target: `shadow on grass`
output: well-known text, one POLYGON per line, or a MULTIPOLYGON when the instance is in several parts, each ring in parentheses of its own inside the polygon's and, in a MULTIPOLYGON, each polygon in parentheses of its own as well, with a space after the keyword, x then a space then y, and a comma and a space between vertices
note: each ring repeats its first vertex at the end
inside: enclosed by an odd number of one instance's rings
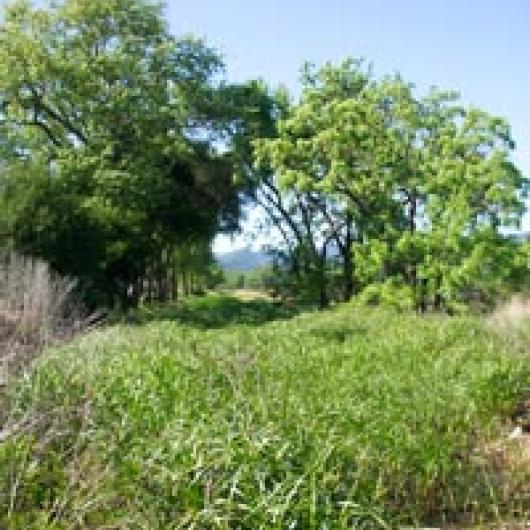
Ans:
POLYGON ((139 325, 154 321, 165 320, 173 320, 194 327, 202 329, 222 328, 230 325, 241 324, 257 326, 274 320, 289 319, 301 312, 301 308, 288 306, 278 302, 264 299, 242 300, 235 297, 223 295, 208 295, 201 297, 195 297, 173 304, 143 307, 117 319, 119 322, 139 325))

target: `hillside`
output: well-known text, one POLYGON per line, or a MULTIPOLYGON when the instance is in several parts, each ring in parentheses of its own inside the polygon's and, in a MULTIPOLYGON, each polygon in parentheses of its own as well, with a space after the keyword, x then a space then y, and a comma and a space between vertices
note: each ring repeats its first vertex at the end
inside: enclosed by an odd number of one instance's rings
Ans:
POLYGON ((518 441, 507 442, 515 412, 529 386, 528 327, 498 332, 480 318, 421 317, 344 305, 327 312, 298 314, 265 301, 243 302, 217 295, 191 301, 181 308, 138 312, 126 322, 94 332, 67 346, 48 352, 30 375, 10 389, 10 421, 0 439, 0 528, 52 530, 71 528, 155 529, 198 528, 389 528, 402 525, 434 526, 453 522, 496 521, 530 513, 529 468, 520 457, 518 441))
POLYGON ((264 252, 252 250, 251 248, 246 247, 244 248, 224 253, 220 253, 216 255, 216 260, 225 270, 234 271, 249 271, 262 266, 269 264, 272 260, 270 256, 264 252))

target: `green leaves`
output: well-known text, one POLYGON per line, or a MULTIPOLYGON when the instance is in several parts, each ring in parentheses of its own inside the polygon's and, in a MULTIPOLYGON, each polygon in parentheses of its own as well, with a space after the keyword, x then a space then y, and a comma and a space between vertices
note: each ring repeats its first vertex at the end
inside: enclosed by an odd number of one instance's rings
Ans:
POLYGON ((397 76, 376 80, 363 62, 350 60, 335 66, 327 64, 319 70, 307 66, 303 77, 304 87, 300 100, 279 122, 277 137, 255 141, 256 164, 270 166, 286 195, 294 191, 317 194, 321 205, 333 200, 344 205, 333 225, 345 227, 345 215, 351 216, 351 231, 357 240, 355 254, 350 239, 341 255, 344 263, 353 252, 357 260, 355 275, 361 287, 388 279, 411 286, 419 307, 425 308, 428 303, 449 307, 466 289, 488 290, 478 271, 467 265, 477 259, 474 244, 496 245, 504 240, 499 236, 488 244, 480 235, 484 231, 517 226, 524 210, 523 200, 529 185, 509 157, 514 146, 508 122, 479 109, 465 108, 459 103, 457 94, 433 89, 424 97, 417 97, 413 87, 397 76), (382 248, 387 249, 383 260, 379 255, 382 248))
POLYGON ((232 229, 237 223, 240 205, 230 172, 230 159, 216 154, 215 144, 225 127, 224 92, 220 88, 221 59, 199 39, 177 39, 169 34, 160 3, 146 0, 67 0, 55 3, 48 9, 36 9, 24 1, 6 4, 6 16, 0 32, 0 125, 10 142, 5 148, 5 165, 13 183, 11 200, 20 203, 14 210, 19 216, 11 222, 18 229, 10 235, 18 249, 46 258, 64 273, 78 276, 85 285, 111 300, 144 272, 151 261, 160 259, 160 251, 194 235, 202 241, 211 239, 220 225, 232 229), (22 190, 28 183, 21 175, 15 159, 25 157, 41 175, 30 195, 22 190), (93 259, 85 260, 87 241, 93 259))

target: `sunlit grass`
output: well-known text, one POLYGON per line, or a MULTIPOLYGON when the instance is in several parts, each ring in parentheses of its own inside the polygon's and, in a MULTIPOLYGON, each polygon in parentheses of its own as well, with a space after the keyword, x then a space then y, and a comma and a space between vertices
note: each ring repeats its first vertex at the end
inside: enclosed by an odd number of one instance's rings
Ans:
POLYGON ((203 528, 375 528, 405 524, 440 524, 464 519, 492 521, 508 516, 521 517, 530 507, 530 492, 523 472, 515 476, 491 462, 483 448, 501 436, 504 425, 530 383, 530 367, 524 354, 525 334, 509 341, 476 318, 422 317, 342 306, 326 313, 311 313, 273 322, 269 301, 241 303, 220 297, 203 299, 180 310, 139 318, 135 325, 119 325, 93 333, 74 344, 49 353, 29 377, 11 391, 12 423, 19 423, 19 430, 0 446, 0 528, 144 528, 148 529, 203 528), (207 330, 209 317, 216 328, 207 330))

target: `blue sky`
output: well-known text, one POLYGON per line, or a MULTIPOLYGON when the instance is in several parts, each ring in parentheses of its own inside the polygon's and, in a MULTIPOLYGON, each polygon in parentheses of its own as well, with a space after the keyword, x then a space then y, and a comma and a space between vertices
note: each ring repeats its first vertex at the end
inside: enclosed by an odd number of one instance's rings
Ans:
MULTIPOLYGON (((307 60, 320 64, 329 60, 335 62, 348 56, 363 57, 373 62, 376 74, 399 72, 422 91, 433 85, 460 91, 464 102, 479 106, 510 121, 518 147, 514 157, 520 168, 530 177, 530 0, 343 0, 270 0, 266 2, 254 0, 201 0, 187 1, 169 0, 167 11, 172 31, 177 34, 190 33, 200 36, 222 53, 226 62, 228 77, 234 81, 260 77, 273 85, 284 84, 295 94, 298 88, 298 72, 303 62, 307 60)), ((215 244, 218 251, 230 248, 229 241, 223 238, 215 244)), ((526 216, 524 228, 530 231, 530 216, 526 216)), ((234 245, 242 244, 239 238, 234 245)))

